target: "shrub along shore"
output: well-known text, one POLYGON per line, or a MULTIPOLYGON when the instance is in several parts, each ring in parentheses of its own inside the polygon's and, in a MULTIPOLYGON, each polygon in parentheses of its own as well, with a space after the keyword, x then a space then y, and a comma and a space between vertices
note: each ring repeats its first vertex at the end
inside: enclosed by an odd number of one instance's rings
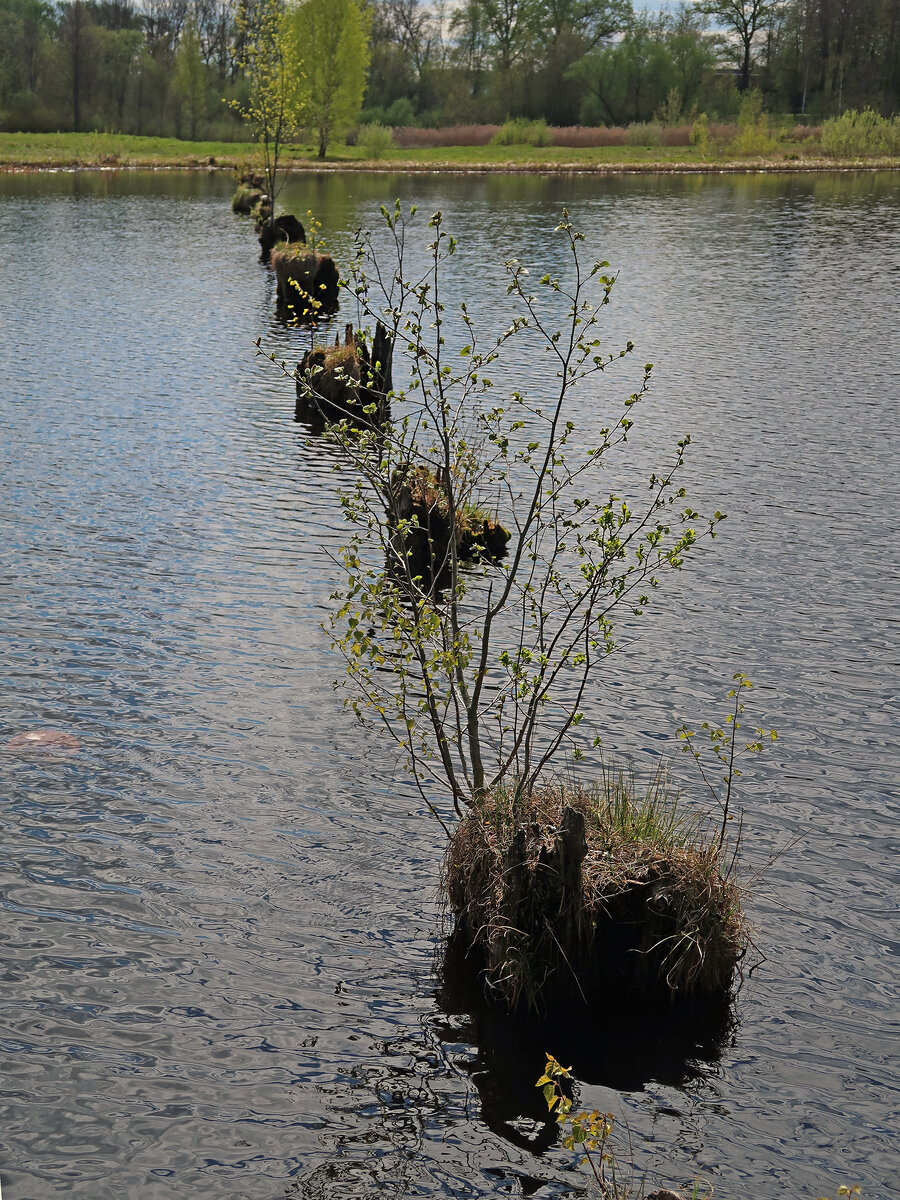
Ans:
MULTIPOLYGON (((286 172, 360 171, 450 171, 642 173, 673 172, 777 172, 900 169, 900 157, 825 156, 814 139, 783 143, 773 152, 757 155, 729 154, 727 145, 713 152, 696 145, 499 145, 393 145, 372 158, 364 145, 339 146, 324 160, 318 159, 313 144, 287 146, 283 161, 286 172)), ((220 142, 196 142, 125 135, 70 133, 40 134, 0 133, 0 171, 43 169, 237 169, 254 160, 258 148, 252 143, 220 142)))

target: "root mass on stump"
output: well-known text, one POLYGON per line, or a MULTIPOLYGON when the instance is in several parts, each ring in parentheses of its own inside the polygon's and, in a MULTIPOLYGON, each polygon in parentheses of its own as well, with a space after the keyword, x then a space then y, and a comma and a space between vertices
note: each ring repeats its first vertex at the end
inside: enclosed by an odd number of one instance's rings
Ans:
POLYGON ((487 992, 512 1011, 523 1009, 543 1013, 579 1006, 669 1005, 727 995, 750 940, 736 881, 722 872, 720 852, 696 833, 664 843, 631 837, 620 806, 614 808, 602 793, 552 787, 517 800, 503 792, 490 795, 463 817, 450 839, 444 863, 444 886, 455 921, 453 946, 476 958, 487 992))

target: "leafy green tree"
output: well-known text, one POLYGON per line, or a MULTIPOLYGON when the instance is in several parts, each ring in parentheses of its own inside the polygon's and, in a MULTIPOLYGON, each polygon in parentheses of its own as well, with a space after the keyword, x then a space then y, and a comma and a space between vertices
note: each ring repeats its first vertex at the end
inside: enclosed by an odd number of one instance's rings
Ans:
POLYGON ((452 57, 469 75, 472 97, 484 97, 477 110, 480 118, 504 120, 508 116, 521 114, 524 110, 528 83, 526 66, 532 60, 533 40, 532 0, 468 0, 455 11, 451 21, 451 32, 455 40, 452 57))
POLYGON ((542 49, 542 61, 530 91, 531 98, 530 115, 545 117, 550 124, 567 124, 577 118, 581 100, 580 90, 570 71, 573 65, 629 26, 633 18, 631 0, 533 0, 531 11, 532 35, 536 46, 542 49))
POLYGON ((385 107, 401 95, 396 89, 402 81, 406 85, 408 95, 417 110, 427 106, 429 77, 433 74, 438 56, 442 33, 437 12, 418 0, 374 0, 372 7, 373 74, 383 96, 379 101, 385 107))
POLYGON ((71 104, 72 127, 75 132, 81 130, 84 105, 90 94, 94 84, 97 64, 96 51, 96 28, 89 5, 82 0, 73 0, 62 9, 59 26, 60 40, 65 64, 71 104))
POLYGON ((490 45, 494 55, 495 68, 503 77, 507 77, 524 56, 532 39, 534 20, 534 0, 471 0, 471 7, 479 9, 482 21, 488 33, 490 45))
POLYGON ((717 62, 717 48, 715 42, 708 36, 709 20, 708 15, 683 3, 668 19, 667 45, 673 66, 675 85, 679 91, 683 113, 687 113, 714 81, 717 62))
POLYGON ((196 20, 192 14, 188 18, 184 26, 176 55, 175 64, 174 90, 183 100, 186 107, 191 140, 196 140, 198 123, 203 114, 206 96, 206 70, 201 54, 200 35, 196 20))
POLYGON ((249 85, 249 96, 246 102, 232 101, 232 106, 241 116, 262 148, 266 190, 271 206, 270 220, 274 223, 276 198, 279 190, 278 169, 285 142, 297 134, 304 113, 305 103, 303 71, 286 9, 280 0, 256 0, 242 8, 235 23, 243 40, 241 64, 249 85))
POLYGON ((0 101, 15 92, 24 91, 35 92, 38 86, 40 63, 46 36, 52 26, 52 13, 49 5, 37 0, 0 0, 0 101))
POLYGON ((634 20, 620 41, 586 56, 572 67, 570 74, 592 93, 601 106, 605 119, 617 125, 648 121, 666 100, 669 91, 676 81, 672 59, 665 42, 665 17, 650 18, 642 15, 634 20))
POLYGON ((291 33, 292 55, 303 64, 305 98, 308 115, 318 137, 318 156, 323 159, 337 130, 355 122, 361 110, 369 59, 369 13, 359 0, 307 0, 295 9, 291 16, 291 33))
POLYGON ((330 432, 358 473, 358 485, 341 498, 354 534, 342 554, 345 578, 335 595, 334 644, 346 659, 354 712, 374 718, 407 754, 421 786, 435 773, 446 781, 458 813, 503 783, 525 795, 561 748, 574 748, 588 683, 617 644, 613 624, 617 613, 640 616, 668 574, 681 568, 703 536, 714 534, 721 512, 705 519, 686 503, 680 477, 689 438, 678 441, 668 462, 635 504, 603 490, 604 466, 628 442, 636 409, 649 387, 651 365, 644 366, 637 389, 611 409, 595 444, 587 445, 576 435, 577 390, 589 380, 592 388, 635 349, 601 350, 598 322, 616 281, 606 262, 582 263, 578 234, 564 212, 552 256, 566 258, 565 273, 533 279, 518 260, 508 262, 506 291, 520 311, 497 338, 483 338, 463 303, 453 320, 445 309, 443 271, 457 244, 443 229, 440 212, 432 218, 428 266, 413 277, 403 255, 410 234, 399 204, 387 216, 398 258, 354 273, 354 290, 363 308, 392 331, 394 345, 405 349, 411 389, 394 393, 407 414, 363 433, 343 421, 330 432), (432 569, 423 574, 408 546, 422 529, 407 502, 410 478, 433 480, 432 512, 441 511, 448 531, 483 504, 499 504, 512 535, 504 559, 464 571, 454 535, 433 546, 432 569), (524 331, 545 351, 546 400, 534 396, 533 380, 496 400, 487 373, 524 331))
POLYGON ((120 130, 124 128, 126 103, 135 65, 140 54, 143 41, 142 33, 137 29, 111 29, 100 27, 96 31, 102 82, 107 104, 111 114, 115 114, 115 125, 120 130))

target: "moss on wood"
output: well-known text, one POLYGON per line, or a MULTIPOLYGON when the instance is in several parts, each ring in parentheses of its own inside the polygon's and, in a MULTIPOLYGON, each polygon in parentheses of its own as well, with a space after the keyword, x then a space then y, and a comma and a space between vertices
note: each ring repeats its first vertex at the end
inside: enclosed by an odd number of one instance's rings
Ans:
POLYGON ((290 315, 301 321, 312 321, 337 309, 339 277, 334 261, 330 256, 314 250, 303 242, 281 242, 276 244, 270 253, 269 261, 276 274, 278 299, 290 315))
POLYGON ((233 195, 231 203, 232 211, 237 214, 249 215, 255 207, 264 200, 264 193, 260 189, 241 184, 233 195))
POLYGON ((659 794, 638 801, 621 773, 593 791, 554 786, 522 798, 503 790, 489 795, 460 821, 450 840, 444 863, 444 886, 455 921, 454 939, 479 960, 486 989, 511 1011, 522 1008, 544 1012, 575 1005, 662 1004, 727 994, 750 942, 738 885, 698 823, 682 819, 675 804, 659 794))

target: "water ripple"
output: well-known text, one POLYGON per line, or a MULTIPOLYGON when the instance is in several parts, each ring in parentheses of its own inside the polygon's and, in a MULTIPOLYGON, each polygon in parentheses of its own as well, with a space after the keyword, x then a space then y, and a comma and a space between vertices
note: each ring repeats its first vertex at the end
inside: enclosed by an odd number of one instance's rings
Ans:
MULTIPOLYGON (((43 726, 75 733, 83 749, 70 759, 0 752, 5 823, 0 872, 0 1049, 3 1065, 2 1185, 12 1200, 280 1197, 569 1195, 580 1177, 553 1141, 532 1086, 546 1044, 435 1000, 439 833, 380 738, 355 726, 331 688, 338 666, 323 629, 342 531, 334 450, 294 423, 290 384, 253 353, 257 336, 292 365, 310 338, 273 320, 273 284, 218 175, 63 174, 0 178, 0 367, 5 384, 0 406, 0 650, 5 688, 0 740, 43 726)), ((289 181, 285 206, 324 213, 328 239, 344 262, 353 231, 395 195, 444 212, 449 228, 464 235, 447 303, 465 299, 476 322, 494 330, 511 318, 510 302, 488 290, 508 256, 559 258, 549 236, 564 202, 621 276, 603 330, 611 348, 632 337, 659 376, 630 457, 611 467, 610 486, 639 487, 677 435, 691 429, 691 498, 730 514, 713 553, 703 553, 642 627, 625 627, 632 646, 596 683, 607 746, 652 764, 681 720, 703 719, 737 668, 758 682, 753 718, 781 733, 761 771, 744 779, 748 863, 762 865, 794 836, 801 837, 752 888, 750 909, 769 962, 743 988, 736 1027, 711 1047, 675 1053, 661 1031, 647 1030, 654 1066, 623 1062, 616 1028, 579 1049, 583 1101, 624 1113, 640 1170, 686 1185, 700 1172, 725 1196, 823 1195, 835 1180, 859 1180, 870 1200, 891 1196, 900 1081, 889 1052, 896 1029, 897 606, 895 422, 900 201, 895 177, 871 175, 648 179, 326 176, 289 181)), ((630 384, 625 373, 586 399, 581 422, 589 438, 630 384)), ((536 395, 544 385, 541 361, 527 344, 517 365, 536 395)))

